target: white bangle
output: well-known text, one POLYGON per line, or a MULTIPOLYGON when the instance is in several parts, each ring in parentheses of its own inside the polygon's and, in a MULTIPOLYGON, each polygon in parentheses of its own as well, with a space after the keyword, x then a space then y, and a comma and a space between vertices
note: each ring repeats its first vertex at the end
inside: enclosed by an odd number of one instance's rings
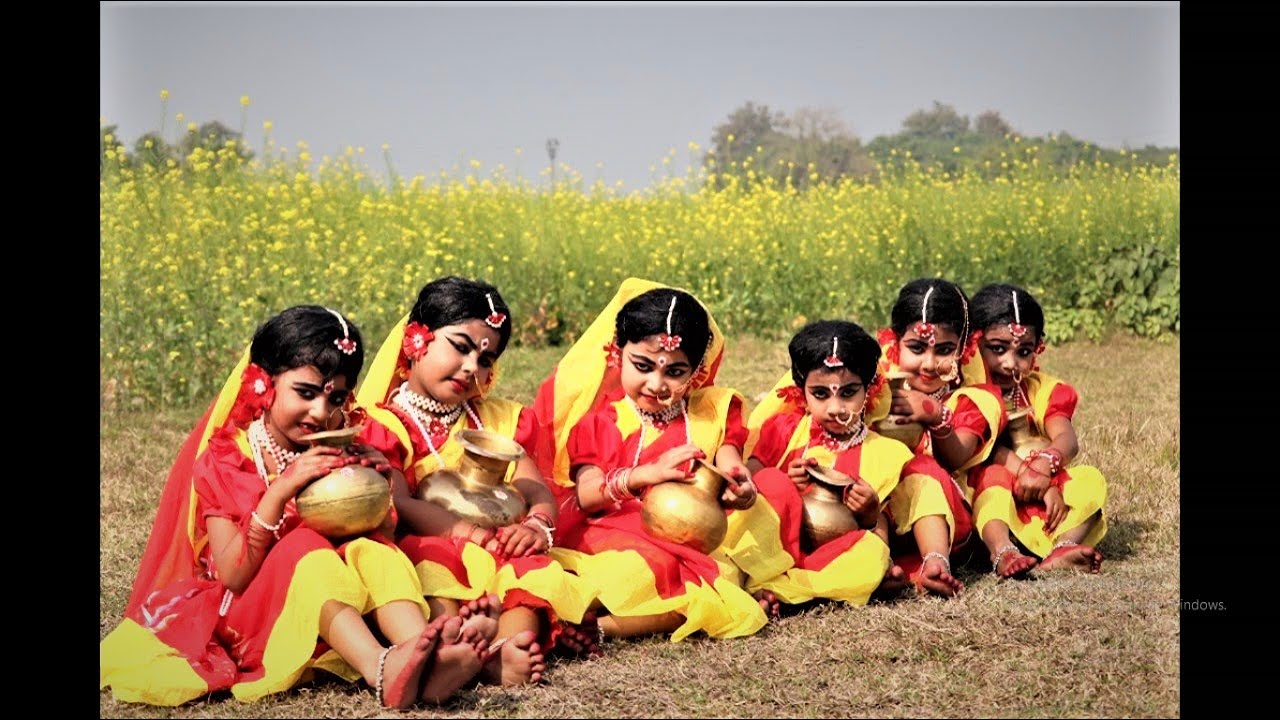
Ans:
POLYGON ((526 526, 535 527, 544 533, 547 543, 548 551, 554 547, 552 528, 547 527, 540 518, 534 517, 528 517, 521 523, 526 526))
POLYGON ((280 540, 279 530, 284 526, 285 519, 283 514, 279 520, 274 526, 265 522, 255 509, 251 514, 252 520, 265 529, 271 532, 276 539, 280 540))

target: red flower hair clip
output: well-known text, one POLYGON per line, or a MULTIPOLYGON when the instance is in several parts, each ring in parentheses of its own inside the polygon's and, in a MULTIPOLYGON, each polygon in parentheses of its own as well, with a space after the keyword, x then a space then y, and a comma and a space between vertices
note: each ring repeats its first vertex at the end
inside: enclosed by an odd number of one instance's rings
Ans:
POLYGON ((417 360, 424 355, 430 342, 434 339, 434 335, 430 329, 424 325, 415 321, 409 321, 405 326, 402 342, 402 353, 411 360, 417 360))
POLYGON ((620 349, 614 340, 602 347, 606 354, 606 367, 611 368, 615 368, 620 366, 620 349))
POLYGON ((239 427, 245 427, 273 404, 275 393, 271 377, 262 367, 255 363, 249 363, 242 374, 240 390, 228 418, 239 427))
POLYGON ((793 384, 776 390, 776 395, 785 402, 788 402, 802 408, 805 406, 803 389, 793 384))
POLYGON ((877 331, 877 342, 881 346, 883 355, 886 360, 894 366, 900 365, 900 355, 898 345, 899 339, 896 333, 890 328, 885 328, 877 331))

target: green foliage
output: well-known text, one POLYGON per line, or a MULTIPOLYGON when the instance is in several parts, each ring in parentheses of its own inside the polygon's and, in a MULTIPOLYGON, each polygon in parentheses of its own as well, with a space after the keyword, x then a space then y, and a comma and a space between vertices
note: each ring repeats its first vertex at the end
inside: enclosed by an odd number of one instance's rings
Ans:
POLYGON ((1010 281, 1034 293, 1046 309, 1053 341, 1119 328, 1143 335, 1179 332, 1179 168, 1129 169, 1101 163, 1078 167, 1065 177, 1046 171, 1034 147, 1008 159, 1008 173, 989 179, 976 172, 951 176, 911 162, 894 166, 876 181, 817 181, 804 192, 770 177, 749 183, 730 176, 723 190, 714 190, 694 176, 624 197, 598 185, 580 191, 562 183, 549 193, 505 178, 468 175, 428 185, 418 176, 390 187, 373 180, 354 153, 321 161, 315 170, 305 149, 289 160, 247 161, 226 145, 216 152, 194 147, 189 159, 166 173, 146 165, 105 170, 100 185, 101 388, 104 406, 167 407, 206 401, 260 322, 289 304, 316 303, 344 309, 373 345, 405 311, 422 283, 452 272, 496 283, 512 307, 517 344, 554 346, 571 343, 627 276, 641 276, 685 288, 707 303, 730 338, 747 333, 781 341, 804 320, 843 316, 873 329, 885 325, 898 287, 917 276, 945 276, 972 290, 989 282, 1010 281))
POLYGON ((844 178, 866 179, 874 176, 876 168, 860 141, 832 110, 803 107, 790 116, 749 102, 731 113, 726 122, 716 127, 712 137, 712 150, 704 158, 704 165, 717 189, 725 189, 733 178, 739 183, 751 184, 771 180, 778 186, 803 190, 822 182, 834 182, 844 178))

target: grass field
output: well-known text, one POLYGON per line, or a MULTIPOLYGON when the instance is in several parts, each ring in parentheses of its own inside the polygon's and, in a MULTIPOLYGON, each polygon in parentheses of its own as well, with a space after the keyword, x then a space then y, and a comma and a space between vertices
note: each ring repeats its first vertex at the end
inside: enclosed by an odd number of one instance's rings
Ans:
MULTIPOLYGON (((608 643, 606 656, 588 661, 554 661, 543 685, 514 690, 486 687, 464 691, 445 706, 397 713, 380 710, 367 687, 326 680, 249 706, 222 695, 174 709, 117 703, 107 691, 99 695, 103 717, 233 718, 344 717, 943 717, 1179 717, 1179 500, 1180 496, 1179 339, 1159 341, 1118 334, 1098 343, 1079 341, 1047 350, 1042 366, 1074 383, 1082 397, 1075 424, 1083 446, 1079 462, 1098 466, 1107 477, 1110 533, 1099 546, 1106 557, 1100 576, 1062 576, 1030 581, 998 581, 982 567, 956 568, 967 590, 955 600, 908 598, 858 608, 828 604, 797 608, 751 638, 718 641, 695 638, 678 644, 655 638, 608 643)), ((167 468, 203 407, 144 415, 115 411, 101 415, 100 639, 119 622, 167 468)), ((719 384, 740 389, 752 405, 786 367, 785 344, 738 337, 731 343, 719 384)), ((519 347, 503 358, 502 395, 527 403, 563 349, 519 347)))

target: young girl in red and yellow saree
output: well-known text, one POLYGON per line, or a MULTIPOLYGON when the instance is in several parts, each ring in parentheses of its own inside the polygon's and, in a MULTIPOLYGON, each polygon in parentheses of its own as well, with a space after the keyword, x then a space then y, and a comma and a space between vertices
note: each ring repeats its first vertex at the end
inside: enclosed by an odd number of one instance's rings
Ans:
POLYGON ((340 426, 364 357, 359 330, 336 311, 317 306, 296 306, 264 322, 219 395, 187 439, 171 471, 122 623, 100 644, 100 683, 124 701, 173 706, 226 689, 239 700, 254 700, 292 687, 318 667, 350 680, 364 678, 382 706, 405 709, 424 699, 443 699, 477 671, 498 623, 484 602, 471 605, 468 620, 439 618, 429 623, 421 586, 407 558, 378 530, 336 545, 301 521, 294 496, 312 482, 354 462, 385 472, 386 459, 369 447, 308 447, 306 436, 340 426))
POLYGON ((674 642, 700 630, 715 638, 750 635, 765 625, 767 600, 758 601, 743 589, 741 572, 719 547, 713 531, 680 543, 647 530, 643 500, 666 482, 664 493, 692 480, 699 460, 713 465, 724 476, 723 489, 714 495, 704 494, 702 510, 713 520, 728 510, 742 511, 755 505, 756 491, 740 452, 747 433, 742 421, 742 397, 733 390, 713 386, 724 352, 724 338, 704 306, 688 293, 633 277, 623 282, 614 298, 569 351, 540 389, 534 406, 545 437, 554 443, 554 452, 543 454, 544 473, 554 481, 561 512, 553 557, 591 583, 599 592, 600 628, 609 638, 668 633, 674 642))
POLYGON ((547 556, 559 511, 534 462, 536 428, 532 412, 515 402, 492 396, 499 358, 507 346, 514 320, 498 289, 486 283, 450 276, 425 284, 409 314, 394 327, 382 345, 361 388, 359 400, 367 415, 361 440, 382 452, 392 465, 393 495, 400 519, 399 545, 410 558, 437 611, 455 615, 458 603, 492 593, 501 599, 502 609, 491 661, 486 664, 484 676, 488 681, 510 686, 539 681, 546 671, 545 655, 565 632, 568 647, 588 653, 596 651, 596 628, 579 628, 593 595, 588 585, 547 556), (511 501, 511 517, 463 517, 435 501, 418 495, 429 486, 434 472, 457 469, 464 454, 463 434, 476 431, 493 433, 523 448, 525 456, 509 464, 501 481, 490 491, 497 500, 511 501))
POLYGON ((777 521, 781 543, 793 558, 794 566, 773 577, 750 577, 748 588, 769 590, 784 603, 800 603, 819 598, 864 605, 890 568, 889 523, 882 510, 901 480, 923 472, 946 475, 929 459, 916 457, 901 443, 870 430, 867 419, 877 417, 868 399, 875 399, 883 380, 877 368, 881 350, 875 340, 856 324, 845 321, 820 321, 804 326, 788 343, 792 382, 758 406, 749 419, 751 431, 746 450, 753 478, 762 484, 779 479, 791 495, 777 521))
POLYGON ((972 376, 975 382, 986 380, 999 388, 1008 413, 1026 423, 1026 429, 1012 425, 985 464, 970 473, 976 525, 999 573, 1001 566, 1040 571, 1066 568, 1099 573, 1103 555, 1094 547, 1107 532, 1103 509, 1107 488, 1105 479, 1095 466, 1069 466, 1080 450, 1072 418, 1079 398, 1075 388, 1039 370, 1036 360, 1044 349, 1044 314, 1039 302, 1022 288, 1002 283, 984 286, 973 298, 973 320, 987 377, 972 376))

